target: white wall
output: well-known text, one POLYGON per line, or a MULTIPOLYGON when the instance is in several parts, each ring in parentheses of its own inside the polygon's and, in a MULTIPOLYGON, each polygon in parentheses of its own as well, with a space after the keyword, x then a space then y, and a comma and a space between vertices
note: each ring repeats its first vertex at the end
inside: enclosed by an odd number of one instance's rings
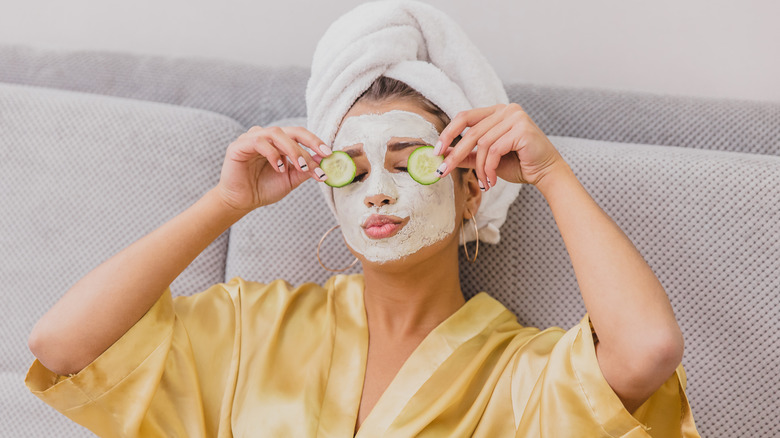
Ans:
MULTIPOLYGON (((780 101, 780 2, 771 0, 533 0, 428 0, 451 15, 481 48, 503 79, 538 83, 717 97, 780 101)), ((225 58, 260 64, 308 66, 316 42, 331 21, 360 2, 353 0, 306 1, 300 0, 138 0, 121 2, 102 0, 0 0, 0 43, 17 43, 46 48, 119 50, 150 54, 225 58)))

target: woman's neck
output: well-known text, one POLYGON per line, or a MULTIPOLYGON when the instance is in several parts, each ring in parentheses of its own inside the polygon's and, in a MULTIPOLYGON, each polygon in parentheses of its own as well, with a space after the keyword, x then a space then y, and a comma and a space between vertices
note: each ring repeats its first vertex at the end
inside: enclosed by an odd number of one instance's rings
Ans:
POLYGON ((369 329, 369 333, 401 338, 424 336, 459 309, 465 302, 460 286, 457 251, 457 239, 454 239, 454 247, 450 246, 434 257, 430 257, 421 262, 411 263, 389 269, 385 266, 364 265, 365 290, 364 297, 369 329))

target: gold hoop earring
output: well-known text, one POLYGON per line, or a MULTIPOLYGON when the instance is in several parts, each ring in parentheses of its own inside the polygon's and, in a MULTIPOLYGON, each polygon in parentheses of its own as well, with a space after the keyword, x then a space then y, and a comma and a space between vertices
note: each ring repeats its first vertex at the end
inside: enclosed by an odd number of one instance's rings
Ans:
POLYGON ((475 231, 476 241, 475 255, 473 261, 470 257, 467 248, 466 244, 465 233, 463 229, 463 224, 461 227, 461 240, 463 241, 463 245, 464 251, 468 261, 473 264, 476 260, 478 255, 479 244, 478 229, 477 224, 475 218, 467 208, 466 210, 471 216, 470 220, 473 222, 475 231))
POLYGON ((318 244, 316 253, 319 264, 326 270, 332 272, 342 272, 352 268, 358 261, 357 257, 348 267, 341 269, 331 269, 325 266, 322 261, 320 257, 320 247, 322 243, 329 233, 336 229, 340 227, 340 225, 336 225, 330 229, 323 235, 318 244))

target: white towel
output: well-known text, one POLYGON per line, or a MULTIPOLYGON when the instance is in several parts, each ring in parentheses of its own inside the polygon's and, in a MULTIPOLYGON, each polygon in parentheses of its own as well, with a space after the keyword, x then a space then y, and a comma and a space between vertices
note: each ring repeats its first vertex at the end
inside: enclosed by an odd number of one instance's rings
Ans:
MULTIPOLYGON (((383 0, 361 4, 332 23, 316 47, 306 93, 308 128, 328 144, 332 144, 342 118, 358 98, 381 75, 405 82, 439 107, 452 119, 460 111, 509 102, 502 82, 487 61, 455 22, 442 12, 427 4, 416 1, 383 0)), ((499 227, 504 223, 508 208, 518 194, 520 185, 499 180, 494 187, 483 194, 481 205, 476 217, 480 240, 489 243, 499 243, 499 227)), ((331 187, 321 183, 328 204, 335 213, 331 187)), ((465 226, 466 241, 476 240, 473 227, 465 226)))

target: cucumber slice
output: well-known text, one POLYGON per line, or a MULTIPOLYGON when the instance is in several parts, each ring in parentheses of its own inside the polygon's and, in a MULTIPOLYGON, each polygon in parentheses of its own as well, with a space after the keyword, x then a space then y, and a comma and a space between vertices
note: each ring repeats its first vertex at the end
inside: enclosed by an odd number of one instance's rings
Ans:
POLYGON ((434 147, 429 145, 419 147, 411 153, 408 159, 407 168, 409 175, 417 182, 424 185, 429 185, 437 182, 440 178, 436 171, 444 160, 444 157, 440 155, 433 155, 434 147))
POLYGON ((320 163, 320 167, 325 173, 327 177, 325 183, 330 186, 335 187, 342 187, 353 181, 356 173, 356 166, 353 160, 347 153, 340 151, 334 151, 331 155, 322 159, 320 163))

